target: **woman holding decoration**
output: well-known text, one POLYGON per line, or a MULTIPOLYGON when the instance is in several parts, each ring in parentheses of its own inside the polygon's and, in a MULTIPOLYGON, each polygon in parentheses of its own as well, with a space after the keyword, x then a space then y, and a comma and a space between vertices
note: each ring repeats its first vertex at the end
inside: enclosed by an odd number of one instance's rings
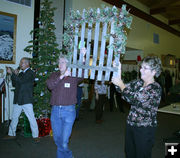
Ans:
POLYGON ((147 56, 149 57, 144 58, 141 65, 140 71, 141 75, 141 79, 135 80, 125 85, 121 78, 121 63, 119 63, 118 70, 118 77, 113 77, 112 80, 113 84, 115 84, 117 89, 122 93, 122 98, 126 101, 131 104, 130 112, 127 118, 126 132, 125 141, 125 146, 126 158, 151 158, 151 154, 154 141, 155 132, 157 125, 157 113, 158 107, 160 103, 161 97, 161 88, 159 84, 155 81, 155 77, 159 76, 161 72, 161 60, 157 57, 147 56))

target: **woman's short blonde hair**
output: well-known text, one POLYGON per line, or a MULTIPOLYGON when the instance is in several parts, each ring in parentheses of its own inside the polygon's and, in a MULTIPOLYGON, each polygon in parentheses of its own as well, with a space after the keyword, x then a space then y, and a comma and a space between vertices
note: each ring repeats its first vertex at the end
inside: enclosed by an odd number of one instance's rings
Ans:
POLYGON ((150 65, 148 66, 152 69, 150 70, 155 70, 156 74, 155 73, 155 77, 159 77, 159 75, 160 75, 162 71, 162 67, 161 60, 160 61, 159 57, 155 56, 148 56, 143 59, 142 63, 146 63, 148 65, 150 65))
POLYGON ((61 54, 60 54, 57 62, 58 62, 59 65, 59 60, 63 58, 64 60, 65 58, 66 64, 69 62, 67 55, 61 54))

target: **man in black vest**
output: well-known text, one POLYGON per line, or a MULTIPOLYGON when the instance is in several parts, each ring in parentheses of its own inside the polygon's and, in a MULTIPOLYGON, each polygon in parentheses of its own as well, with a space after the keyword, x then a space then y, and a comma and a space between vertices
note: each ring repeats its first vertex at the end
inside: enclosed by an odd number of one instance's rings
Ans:
POLYGON ((27 117, 30 123, 31 130, 32 132, 32 136, 37 143, 38 139, 38 133, 39 135, 38 126, 34 115, 33 106, 33 87, 35 76, 34 72, 30 69, 30 59, 25 57, 21 59, 20 64, 20 68, 22 71, 20 74, 18 70, 13 71, 12 69, 8 67, 7 69, 7 73, 11 75, 11 77, 12 83, 15 88, 14 97, 14 104, 13 108, 12 119, 9 128, 8 136, 7 136, 4 138, 11 139, 12 139, 16 137, 16 129, 18 122, 19 117, 22 111, 23 110, 27 117))

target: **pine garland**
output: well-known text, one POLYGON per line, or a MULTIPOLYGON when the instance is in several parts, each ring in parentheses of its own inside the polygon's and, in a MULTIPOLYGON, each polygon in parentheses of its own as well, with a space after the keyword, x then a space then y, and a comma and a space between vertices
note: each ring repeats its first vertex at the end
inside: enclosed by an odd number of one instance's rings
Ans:
MULTIPOLYGON (((96 10, 98 9, 94 9, 84 10, 84 14, 85 16, 83 18, 79 10, 76 11, 72 10, 70 12, 69 17, 65 23, 65 32, 63 38, 64 36, 64 41, 63 46, 64 44, 66 51, 70 54, 68 55, 72 55, 73 47, 72 47, 74 44, 75 28, 80 28, 81 24, 84 23, 92 23, 92 24, 97 22, 108 23, 114 21, 114 34, 107 34, 105 38, 108 40, 110 37, 114 37, 114 42, 110 45, 108 45, 108 48, 112 48, 116 54, 123 54, 125 53, 125 49, 127 38, 127 34, 125 28, 131 29, 130 28, 132 22, 132 18, 133 17, 129 16, 129 11, 126 10, 126 5, 122 5, 122 9, 117 9, 115 6, 111 8, 109 7, 102 6, 102 9, 96 10)), ((88 28, 91 29, 93 28, 88 28)))

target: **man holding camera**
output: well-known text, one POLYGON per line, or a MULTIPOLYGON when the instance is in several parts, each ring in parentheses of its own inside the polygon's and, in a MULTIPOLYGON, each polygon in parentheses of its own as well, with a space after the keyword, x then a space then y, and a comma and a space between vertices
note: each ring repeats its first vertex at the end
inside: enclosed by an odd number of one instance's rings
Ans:
POLYGON ((11 75, 12 84, 15 88, 14 95, 14 102, 13 100, 14 105, 13 109, 12 118, 9 128, 8 136, 4 137, 4 139, 12 139, 16 138, 16 129, 18 122, 19 117, 22 111, 23 110, 29 120, 32 133, 32 137, 34 138, 35 142, 37 142, 39 141, 38 136, 39 135, 38 126, 34 115, 33 106, 33 88, 35 76, 34 72, 30 69, 30 59, 25 57, 21 59, 20 64, 20 69, 23 71, 19 73, 19 71, 18 69, 14 70, 12 68, 8 67, 7 68, 7 72, 10 76, 11 75))

